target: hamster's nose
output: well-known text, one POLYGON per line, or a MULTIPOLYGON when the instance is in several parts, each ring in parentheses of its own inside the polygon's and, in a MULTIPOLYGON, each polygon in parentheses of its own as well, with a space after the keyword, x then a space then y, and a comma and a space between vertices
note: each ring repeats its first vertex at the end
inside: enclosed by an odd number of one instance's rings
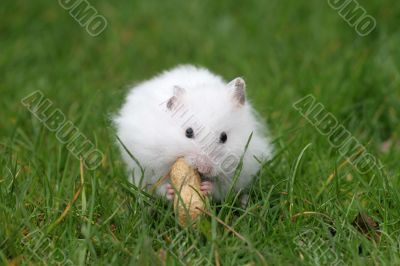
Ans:
POLYGON ((198 171, 201 175, 209 177, 212 175, 213 171, 213 165, 212 163, 206 156, 197 154, 192 154, 188 156, 188 158, 189 160, 195 168, 197 168, 198 171))
POLYGON ((204 164, 199 164, 198 163, 197 168, 199 172, 199 173, 205 176, 207 176, 211 175, 212 171, 212 166, 208 164, 206 164, 202 163, 204 164))

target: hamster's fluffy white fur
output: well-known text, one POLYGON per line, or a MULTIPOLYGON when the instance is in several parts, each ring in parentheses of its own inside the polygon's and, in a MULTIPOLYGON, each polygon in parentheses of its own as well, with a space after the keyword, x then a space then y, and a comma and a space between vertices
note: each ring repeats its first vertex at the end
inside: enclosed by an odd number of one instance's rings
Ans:
MULTIPOLYGON (((197 168, 204 178, 213 183, 212 196, 217 199, 223 199, 232 183, 236 168, 243 154, 243 164, 241 172, 235 183, 234 190, 240 191, 246 188, 251 182, 263 162, 271 157, 272 147, 266 135, 266 127, 261 123, 250 104, 245 97, 245 82, 239 77, 228 83, 221 78, 205 69, 188 65, 184 65, 165 72, 132 88, 122 108, 114 119, 114 123, 119 137, 129 151, 137 158, 144 170, 144 175, 142 179, 140 169, 136 163, 121 146, 122 154, 135 183, 143 188, 153 185, 169 172, 170 167, 178 157, 184 157, 193 167, 197 168), (192 128, 193 138, 186 137, 188 128, 192 128), (248 148, 245 154, 245 146, 252 132, 253 134, 248 148), (224 132, 227 137, 223 144, 224 137, 220 134, 224 132)), ((157 192, 161 195, 165 195, 168 179, 157 188, 157 192)))

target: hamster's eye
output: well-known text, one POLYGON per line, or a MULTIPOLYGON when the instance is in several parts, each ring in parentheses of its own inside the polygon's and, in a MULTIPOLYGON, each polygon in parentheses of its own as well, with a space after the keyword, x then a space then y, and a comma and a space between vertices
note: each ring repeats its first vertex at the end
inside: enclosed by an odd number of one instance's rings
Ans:
POLYGON ((185 134, 187 138, 193 138, 194 136, 194 132, 192 128, 190 127, 186 129, 185 134))
POLYGON ((220 142, 221 143, 225 143, 227 140, 227 134, 224 132, 223 131, 220 135, 219 143, 220 142))

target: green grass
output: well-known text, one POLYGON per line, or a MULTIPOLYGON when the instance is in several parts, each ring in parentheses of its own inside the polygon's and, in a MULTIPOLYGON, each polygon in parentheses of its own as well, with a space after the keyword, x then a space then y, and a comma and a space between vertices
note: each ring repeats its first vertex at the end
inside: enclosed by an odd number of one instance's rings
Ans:
POLYGON ((233 265, 260 264, 265 260, 269 265, 325 265, 339 257, 343 264, 391 265, 400 264, 400 217, 399 146, 394 146, 387 152, 382 152, 380 146, 389 139, 395 142, 399 139, 400 121, 399 26, 400 4, 396 1, 358 1, 377 21, 377 27, 369 36, 361 37, 324 1, 315 0, 303 1, 196 1, 99 1, 89 1, 108 21, 108 27, 100 36, 93 38, 55 1, 18 1, 4 0, 0 6, 0 264, 12 261, 24 265, 80 264, 147 265, 156 263, 200 265, 207 264, 233 265), (171 206, 142 194, 128 183, 108 117, 121 105, 129 84, 149 78, 158 72, 181 63, 191 63, 205 66, 229 79, 242 75, 248 83, 248 96, 262 116, 268 121, 277 151, 276 157, 264 167, 252 189, 250 204, 245 211, 231 201, 213 204, 209 210, 212 215, 201 222, 197 230, 183 230, 176 223, 171 206), (79 163, 45 126, 38 121, 19 101, 34 90, 40 90, 106 155, 101 166, 93 171, 84 171, 84 187, 64 219, 56 222, 81 185, 79 163), (385 170, 361 174, 349 165, 339 168, 343 160, 329 142, 292 107, 293 103, 309 93, 313 94, 369 151, 382 161, 385 170), (376 243, 357 231, 352 223, 359 212, 367 214, 380 224, 381 241, 376 243), (232 234, 221 221, 235 230, 239 235, 232 234), (336 172, 332 181, 327 183, 328 177, 336 172))

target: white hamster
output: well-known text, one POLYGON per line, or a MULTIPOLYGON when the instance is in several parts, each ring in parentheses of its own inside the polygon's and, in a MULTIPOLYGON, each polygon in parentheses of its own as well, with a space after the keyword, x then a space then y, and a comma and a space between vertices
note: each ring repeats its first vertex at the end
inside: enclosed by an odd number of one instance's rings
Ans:
POLYGON ((158 194, 172 198, 174 191, 167 178, 161 179, 168 174, 171 165, 180 157, 184 157, 189 164, 198 170, 202 177, 201 189, 203 193, 208 194, 218 200, 222 200, 231 187, 237 166, 243 154, 243 164, 240 174, 237 178, 233 188, 237 192, 242 191, 249 185, 259 170, 263 162, 271 158, 273 148, 266 134, 266 128, 257 116, 247 99, 245 95, 245 81, 241 78, 237 78, 228 83, 218 76, 205 69, 189 65, 182 65, 141 83, 131 89, 121 109, 114 119, 117 134, 121 141, 130 152, 139 162, 144 172, 143 177, 140 168, 120 144, 123 158, 133 176, 133 182, 143 188, 149 188, 158 183, 156 190, 158 194), (251 140, 245 153, 245 148, 251 134, 251 140))

